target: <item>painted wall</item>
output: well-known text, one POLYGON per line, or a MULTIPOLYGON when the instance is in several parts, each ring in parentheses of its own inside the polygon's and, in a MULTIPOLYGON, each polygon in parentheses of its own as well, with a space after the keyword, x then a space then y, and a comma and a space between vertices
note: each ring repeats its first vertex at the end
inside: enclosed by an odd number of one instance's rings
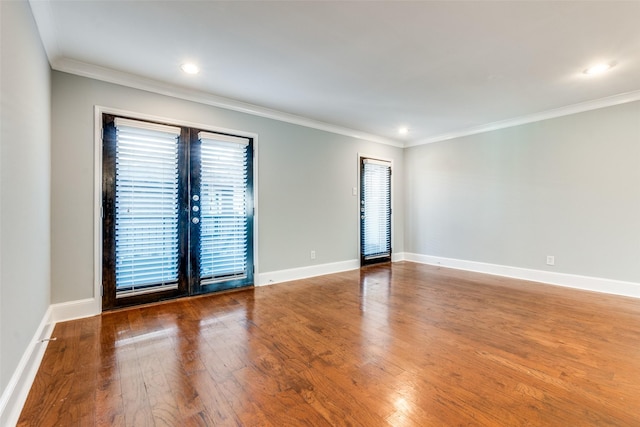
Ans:
POLYGON ((559 118, 407 149, 405 153, 405 213, 405 252, 427 255, 640 283, 640 101, 559 118), (546 255, 555 255, 555 266, 546 265, 546 255))
POLYGON ((24 1, 0 1, 1 37, 0 61, 1 65, 0 76, 0 260, 0 391, 4 391, 20 360, 34 335, 50 304, 50 70, 28 3, 24 1))
MULTIPOLYGON (((52 302, 56 303, 91 298, 93 294, 94 262, 94 105, 131 111, 182 121, 258 133, 258 268, 261 273, 358 259, 359 254, 358 237, 358 198, 351 193, 358 180, 358 152, 393 160, 397 178, 403 175, 403 153, 402 149, 218 108, 59 72, 52 73, 52 302), (316 260, 310 259, 310 250, 316 250, 316 260)), ((394 251, 403 252, 403 196, 400 178, 394 188, 394 251)))

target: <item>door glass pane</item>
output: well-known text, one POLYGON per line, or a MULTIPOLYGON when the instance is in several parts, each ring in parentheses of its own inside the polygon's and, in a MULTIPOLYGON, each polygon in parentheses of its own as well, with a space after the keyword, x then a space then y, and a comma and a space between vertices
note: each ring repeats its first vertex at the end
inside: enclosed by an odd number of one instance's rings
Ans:
POLYGON ((374 161, 363 159, 361 182, 362 182, 361 213, 362 256, 365 260, 377 258, 389 257, 391 253, 391 213, 390 184, 391 170, 390 165, 385 162, 374 161))
POLYGON ((201 137, 200 214, 200 237, 199 258, 201 286, 214 282, 246 277, 248 265, 248 214, 247 209, 248 185, 248 146, 242 138, 215 138, 215 134, 208 134, 207 138, 201 137))
POLYGON ((116 280, 117 297, 151 289, 176 287, 178 276, 178 152, 177 135, 173 128, 157 126, 130 120, 124 120, 120 123, 116 123, 116 194, 115 198, 116 280))

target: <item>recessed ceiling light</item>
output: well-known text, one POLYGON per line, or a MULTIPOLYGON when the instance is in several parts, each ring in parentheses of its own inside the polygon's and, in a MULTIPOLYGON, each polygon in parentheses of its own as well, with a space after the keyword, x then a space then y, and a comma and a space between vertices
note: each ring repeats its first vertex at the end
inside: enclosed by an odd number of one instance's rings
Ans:
POLYGON ((601 74, 609 70, 613 67, 613 63, 598 63, 584 70, 583 73, 589 75, 596 75, 601 74))
POLYGON ((198 66, 192 63, 183 63, 180 68, 186 73, 189 74, 196 74, 200 71, 199 70, 198 66))
POLYGON ((410 130, 406 127, 401 127, 398 129, 398 133, 401 135, 407 135, 409 131, 410 130))

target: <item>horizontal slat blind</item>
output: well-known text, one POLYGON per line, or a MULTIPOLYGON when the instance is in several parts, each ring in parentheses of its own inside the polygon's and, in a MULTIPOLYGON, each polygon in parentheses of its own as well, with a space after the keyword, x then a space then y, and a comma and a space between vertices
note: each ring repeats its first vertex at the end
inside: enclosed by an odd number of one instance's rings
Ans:
POLYGON ((115 227, 116 241, 116 291, 122 293, 128 293, 155 286, 165 286, 177 283, 178 273, 178 145, 179 128, 126 119, 116 119, 116 223, 115 227))
POLYGON ((200 250, 199 254, 201 283, 205 284, 234 277, 243 277, 247 275, 248 255, 247 251, 248 231, 247 215, 248 139, 201 132, 199 136, 201 144, 201 179, 200 184, 201 206, 200 250))
POLYGON ((391 168, 390 163, 367 159, 363 159, 363 200, 364 201, 362 243, 364 259, 388 256, 391 252, 391 242, 390 227, 391 217, 390 194, 390 184, 391 168))

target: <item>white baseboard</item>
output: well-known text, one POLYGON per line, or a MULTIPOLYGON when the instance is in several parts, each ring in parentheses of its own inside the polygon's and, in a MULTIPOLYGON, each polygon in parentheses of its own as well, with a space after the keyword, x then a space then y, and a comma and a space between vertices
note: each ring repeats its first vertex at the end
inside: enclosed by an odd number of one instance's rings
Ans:
POLYGON ((63 303, 53 304, 50 306, 52 313, 52 319, 55 323, 93 316, 101 313, 101 308, 98 300, 94 298, 87 298, 87 299, 72 301, 63 303))
POLYGON ((0 397, 0 426, 14 426, 17 422, 44 355, 48 343, 42 341, 50 338, 56 323, 100 314, 99 302, 93 298, 70 302, 50 305, 45 314, 31 342, 25 351, 7 386, 0 397))
POLYGON ((392 262, 406 261, 406 256, 407 254, 403 252, 399 252, 401 253, 392 253, 392 262))
POLYGON ((258 274, 255 286, 262 286, 295 280, 305 279, 311 277, 353 270, 360 268, 360 263, 358 259, 325 264, 268 272, 258 274))
POLYGON ((627 282, 609 279, 538 270, 492 264, 411 253, 405 253, 405 260, 424 264, 437 265, 450 268, 496 275, 578 289, 630 297, 640 298, 640 283, 627 282))
POLYGON ((47 342, 42 340, 50 338, 55 323, 52 319, 52 311, 51 305, 45 313, 41 322, 36 331, 32 340, 28 346, 19 362, 17 367, 0 397, 0 426, 14 426, 17 422, 42 360, 47 346, 47 342))
MULTIPOLYGON (((45 314, 37 330, 31 343, 25 352, 17 368, 0 398, 0 426, 13 426, 17 421, 46 349, 46 344, 41 341, 50 337, 55 323, 101 314, 99 299, 94 298, 51 305, 45 314)), ((392 262, 408 261, 514 278, 579 289, 631 297, 640 298, 640 284, 636 283, 515 267, 410 253, 401 253, 392 254, 392 262)), ((359 259, 262 273, 257 274, 256 286, 261 286, 352 270, 360 268, 359 259)))
MULTIPOLYGON (((258 274, 255 286, 264 286, 288 281, 304 279, 311 277, 353 270, 360 268, 360 262, 357 258, 352 260, 304 267, 276 271, 258 274)), ((399 253, 392 253, 392 262, 404 261, 407 255, 403 252, 399 253)))

